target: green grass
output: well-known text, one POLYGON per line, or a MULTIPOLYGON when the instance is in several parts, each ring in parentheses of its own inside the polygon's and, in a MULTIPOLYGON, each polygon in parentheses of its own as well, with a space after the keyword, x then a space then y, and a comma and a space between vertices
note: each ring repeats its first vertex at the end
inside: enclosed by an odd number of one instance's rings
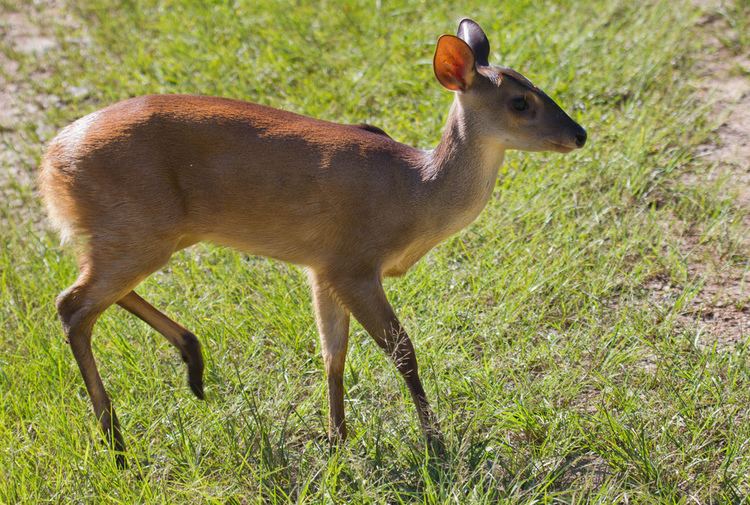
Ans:
MULTIPOLYGON (((452 97, 435 82, 430 64, 437 36, 455 30, 457 18, 469 14, 485 27, 493 47, 491 61, 515 67, 548 92, 589 131, 589 145, 572 155, 510 153, 488 208, 470 228, 434 250, 404 278, 387 282, 387 292, 416 345, 425 385, 447 436, 447 457, 440 463, 426 456, 415 413, 398 373, 363 330, 354 323, 345 378, 350 439, 340 450, 331 451, 325 439, 326 404, 322 365, 305 277, 300 269, 203 244, 181 253, 138 292, 200 336, 206 356, 207 402, 192 398, 179 357, 161 336, 117 307, 106 311, 95 329, 94 352, 124 428, 131 466, 120 472, 103 444, 83 384, 56 317, 53 298, 76 278, 74 261, 43 224, 41 207, 30 184, 11 180, 4 184, 0 242, 0 502, 112 502, 497 503, 649 503, 740 502, 750 491, 750 363, 747 339, 724 351, 696 329, 676 326, 676 317, 697 289, 671 222, 702 230, 703 241, 737 257, 738 211, 713 187, 689 187, 679 182, 680 173, 705 169, 692 153, 714 124, 693 92, 694 60, 702 49, 692 2, 556 1, 463 2, 460 9, 418 2, 126 1, 92 0, 67 9, 80 31, 51 18, 41 20, 60 40, 59 48, 38 58, 3 50, 21 62, 21 73, 44 67, 49 76, 30 82, 36 92, 59 97, 40 123, 23 122, 14 150, 22 154, 24 173, 31 173, 51 132, 79 116, 122 98, 147 93, 183 92, 232 96, 340 122, 372 122, 402 141, 429 148, 436 143, 452 97), (645 287, 654 278, 668 279, 681 290, 674 296, 656 296, 645 287)), ((746 12, 742 0, 726 12, 746 12)), ((26 7, 3 0, 4 9, 26 7)))

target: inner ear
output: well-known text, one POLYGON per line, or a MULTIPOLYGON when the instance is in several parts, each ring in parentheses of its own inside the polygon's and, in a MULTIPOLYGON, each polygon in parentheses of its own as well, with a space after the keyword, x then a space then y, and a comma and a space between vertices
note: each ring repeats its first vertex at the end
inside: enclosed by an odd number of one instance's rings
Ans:
POLYGON ((467 43, 474 53, 477 66, 489 66, 488 62, 490 47, 489 42, 484 32, 478 23, 468 18, 463 18, 459 24, 457 36, 467 43))
POLYGON ((475 60, 474 54, 466 42, 459 38, 451 35, 444 35, 439 38, 433 61, 433 67, 436 77, 443 86, 452 91, 466 91, 472 84, 476 73, 475 60))

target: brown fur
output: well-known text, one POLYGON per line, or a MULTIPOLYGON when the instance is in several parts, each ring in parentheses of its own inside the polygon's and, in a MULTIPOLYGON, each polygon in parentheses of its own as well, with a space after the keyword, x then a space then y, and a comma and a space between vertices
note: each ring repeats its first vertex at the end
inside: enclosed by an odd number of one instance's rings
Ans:
POLYGON ((193 334, 168 318, 132 291, 140 281, 164 265, 174 252, 200 241, 209 241, 308 267, 329 387, 331 437, 341 439, 346 435, 343 407, 343 373, 350 313, 357 318, 382 348, 392 356, 407 383, 426 435, 439 442, 439 429, 419 379, 413 346, 384 296, 382 276, 403 274, 434 245, 469 224, 487 203, 506 149, 568 151, 579 142, 582 129, 542 92, 506 69, 475 66, 471 48, 461 38, 442 36, 436 54, 436 74, 452 89, 459 89, 439 146, 427 152, 396 142, 376 126, 336 124, 237 100, 187 95, 146 96, 126 100, 89 115, 63 130, 51 143, 41 163, 40 186, 51 217, 66 237, 78 237, 80 275, 76 283, 58 297, 59 313, 101 423, 119 451, 124 448, 116 418, 95 366, 90 346, 92 327, 101 312, 116 302, 151 325, 179 349, 188 366, 190 384, 197 396, 203 397, 201 347, 193 334), (508 105, 510 98, 526 96, 530 113, 514 112, 508 105))

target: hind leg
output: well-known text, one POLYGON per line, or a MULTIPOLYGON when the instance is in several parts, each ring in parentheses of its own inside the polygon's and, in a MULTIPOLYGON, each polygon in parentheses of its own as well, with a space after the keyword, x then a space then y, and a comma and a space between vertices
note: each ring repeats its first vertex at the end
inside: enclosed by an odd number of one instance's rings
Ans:
POLYGON ((98 317, 107 307, 107 301, 99 300, 92 294, 94 282, 89 275, 81 274, 75 284, 61 294, 57 299, 57 308, 69 344, 82 376, 96 416, 107 440, 117 453, 118 466, 124 465, 124 453, 125 447, 118 420, 102 381, 92 352, 91 343, 92 329, 98 317))
POLYGON ((203 380, 203 373, 204 365, 202 357, 200 343, 195 335, 182 326, 165 315, 133 291, 127 294, 116 303, 138 317, 164 336, 168 341, 180 351, 183 361, 187 364, 189 385, 194 394, 200 399, 204 399, 203 380))
POLYGON ((137 252, 130 248, 127 256, 109 256, 108 253, 126 251, 126 248, 98 247, 92 242, 90 252, 83 254, 79 259, 81 272, 75 283, 57 297, 57 308, 65 333, 82 376, 96 415, 107 440, 117 452, 117 462, 119 466, 125 465, 124 453, 125 447, 116 414, 103 384, 92 352, 91 343, 92 330, 96 321, 103 311, 130 291, 146 276, 165 263, 171 254, 171 250, 156 251, 153 249, 137 252))

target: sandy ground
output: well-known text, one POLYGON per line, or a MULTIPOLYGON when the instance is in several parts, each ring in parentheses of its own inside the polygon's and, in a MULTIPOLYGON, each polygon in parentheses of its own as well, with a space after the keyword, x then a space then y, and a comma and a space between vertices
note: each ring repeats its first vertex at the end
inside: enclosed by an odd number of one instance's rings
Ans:
POLYGON ((688 306, 679 321, 684 326, 697 326, 704 334, 699 343, 705 345, 731 346, 750 333, 750 234, 745 232, 750 225, 750 54, 737 53, 730 47, 739 34, 735 33, 725 17, 716 12, 721 8, 721 1, 702 0, 695 3, 707 12, 698 23, 706 35, 706 48, 699 62, 699 73, 696 85, 700 96, 708 103, 712 103, 714 116, 721 121, 710 142, 699 147, 698 154, 710 164, 711 170, 702 174, 689 173, 682 176, 686 184, 710 184, 722 179, 728 181, 724 187, 744 216, 741 228, 739 254, 735 253, 731 257, 713 250, 706 250, 700 242, 698 233, 689 230, 684 234, 683 248, 686 255, 693 259, 689 261, 688 271, 691 276, 703 282, 702 288, 688 306))
POLYGON ((49 71, 44 68, 42 56, 57 47, 57 42, 51 33, 46 33, 38 26, 44 26, 43 15, 56 15, 60 19, 59 7, 53 2, 40 2, 33 5, 23 5, 19 12, 3 12, 0 18, 0 168, 0 197, 12 211, 9 215, 27 215, 38 222, 42 219, 23 197, 29 193, 20 188, 34 187, 36 152, 27 148, 48 141, 55 132, 47 123, 44 109, 60 105, 59 97, 39 93, 36 84, 49 77, 49 71))

